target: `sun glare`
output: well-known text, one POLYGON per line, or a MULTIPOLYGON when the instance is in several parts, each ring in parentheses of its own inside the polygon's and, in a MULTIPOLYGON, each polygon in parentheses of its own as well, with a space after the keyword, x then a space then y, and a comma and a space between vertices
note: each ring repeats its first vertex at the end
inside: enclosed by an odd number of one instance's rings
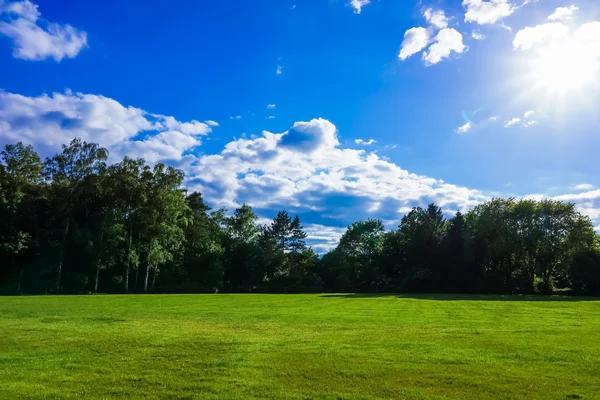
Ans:
POLYGON ((551 93, 564 94, 571 91, 575 91, 579 92, 585 90, 586 86, 597 83, 599 70, 597 63, 597 59, 589 54, 589 49, 574 40, 565 40, 544 48, 532 61, 532 74, 537 87, 545 89, 551 93))

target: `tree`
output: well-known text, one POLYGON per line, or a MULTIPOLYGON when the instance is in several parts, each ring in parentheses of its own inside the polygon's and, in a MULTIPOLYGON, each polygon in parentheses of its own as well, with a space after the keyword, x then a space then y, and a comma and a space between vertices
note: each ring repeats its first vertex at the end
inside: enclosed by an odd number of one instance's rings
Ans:
POLYGON ((263 253, 263 263, 270 268, 268 270, 269 280, 276 276, 280 282, 279 285, 287 286, 286 281, 290 274, 290 270, 294 267, 293 263, 301 259, 295 255, 301 253, 306 247, 305 240, 307 235, 303 230, 298 216, 291 218, 286 210, 279 212, 269 227, 265 228, 260 240, 261 244, 261 248, 268 248, 269 252, 263 253))
MULTIPOLYGON (((20 142, 15 145, 6 145, 0 156, 0 251, 10 254, 12 272, 17 269, 14 257, 28 248, 31 240, 31 232, 24 230, 22 216, 24 212, 23 205, 25 198, 32 195, 32 188, 41 183, 42 162, 31 146, 26 146, 20 142)), ((23 268, 20 268, 19 279, 17 287, 17 292, 21 291, 23 268)))
POLYGON ((260 251, 257 245, 260 229, 256 223, 257 217, 250 206, 243 204, 241 207, 235 210, 233 215, 224 219, 224 223, 225 227, 223 240, 224 248, 224 285, 231 290, 250 290, 263 282, 264 275, 264 271, 262 267, 258 262, 260 251))
POLYGON ((52 194, 58 211, 62 220, 62 232, 59 236, 59 253, 56 270, 56 278, 55 289, 59 290, 61 286, 61 277, 64 254, 70 229, 73 211, 85 181, 89 176, 98 174, 106 168, 105 162, 108 156, 108 151, 94 143, 83 142, 79 139, 74 139, 68 146, 63 145, 62 152, 45 160, 44 172, 46 179, 51 181, 52 194))
POLYGON ((188 225, 190 210, 185 198, 185 192, 181 187, 184 177, 183 172, 172 167, 168 167, 160 163, 155 166, 149 183, 147 199, 141 211, 141 221, 143 227, 141 236, 145 243, 143 244, 146 255, 146 266, 144 278, 143 291, 147 293, 149 273, 153 271, 152 288, 159 271, 158 266, 173 260, 175 253, 181 251, 185 239, 184 228, 188 225))
POLYGON ((223 218, 220 212, 209 214, 210 208, 205 203, 200 193, 194 192, 188 196, 186 200, 191 214, 191 223, 185 228, 185 238, 186 244, 182 262, 187 277, 193 281, 198 283, 204 288, 210 288, 215 291, 221 290, 223 278, 223 266, 222 259, 224 250, 221 240, 223 234, 220 222, 223 218))
POLYGON ((377 274, 377 263, 381 255, 383 244, 383 234, 385 229, 381 220, 371 219, 365 221, 356 222, 349 226, 345 233, 341 237, 338 247, 342 261, 348 272, 348 276, 353 287, 358 290, 365 290, 370 288, 377 274))
POLYGON ((139 237, 136 233, 140 232, 140 225, 141 211, 147 198, 146 188, 152 172, 143 159, 133 159, 126 157, 121 162, 110 166, 107 172, 107 181, 110 186, 110 197, 114 199, 116 223, 121 224, 125 233, 123 238, 122 263, 124 267, 123 276, 125 294, 129 292, 129 276, 133 267, 137 270, 140 260, 139 253, 134 245, 134 238, 139 237))

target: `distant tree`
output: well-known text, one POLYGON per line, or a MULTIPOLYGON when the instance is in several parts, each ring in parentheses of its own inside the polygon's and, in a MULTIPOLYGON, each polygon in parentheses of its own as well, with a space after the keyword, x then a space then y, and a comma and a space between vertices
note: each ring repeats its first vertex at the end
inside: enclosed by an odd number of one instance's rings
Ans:
POLYGON ((256 223, 257 217, 250 206, 244 204, 240 208, 236 209, 231 217, 227 217, 224 221, 225 229, 225 235, 223 239, 224 247, 224 282, 227 288, 231 290, 249 290, 263 281, 263 270, 261 265, 256 261, 259 257, 260 251, 257 245, 260 229, 256 223))
POLYGON ((347 270, 347 274, 353 287, 357 290, 365 290, 369 289, 374 281, 377 274, 377 264, 381 256, 383 245, 383 234, 385 229, 381 220, 370 219, 366 221, 356 222, 349 226, 345 233, 341 237, 338 247, 342 262, 347 270))
POLYGON ((187 197, 187 202, 191 212, 191 222, 185 229, 186 244, 182 262, 187 277, 193 281, 197 282, 203 287, 218 290, 222 288, 223 272, 222 256, 224 251, 222 241, 223 233, 220 222, 223 218, 221 213, 208 214, 210 208, 205 203, 200 193, 194 192, 187 197))

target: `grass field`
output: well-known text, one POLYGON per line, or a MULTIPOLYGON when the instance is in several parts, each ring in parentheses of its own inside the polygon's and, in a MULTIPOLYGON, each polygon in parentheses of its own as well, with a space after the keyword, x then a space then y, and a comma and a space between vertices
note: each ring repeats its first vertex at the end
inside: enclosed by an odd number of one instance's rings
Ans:
POLYGON ((261 295, 159 295, 97 296, 0 297, 0 398, 101 398, 264 399, 367 399, 394 398, 419 399, 600 399, 600 301, 585 299, 459 296, 261 295))

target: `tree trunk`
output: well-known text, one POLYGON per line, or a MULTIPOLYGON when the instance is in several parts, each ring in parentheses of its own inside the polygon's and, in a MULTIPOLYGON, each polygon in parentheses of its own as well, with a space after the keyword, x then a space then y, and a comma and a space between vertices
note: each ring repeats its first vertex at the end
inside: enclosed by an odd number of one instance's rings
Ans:
POLYGON ((145 272, 144 281, 143 292, 146 293, 147 293, 148 283, 150 268, 150 264, 147 264, 147 266, 145 272))
POLYGON ((69 214, 65 228, 60 248, 59 254, 59 258, 57 266, 56 283, 55 289, 58 291, 60 288, 62 269, 63 260, 66 243, 70 225, 70 214, 69 214))
POLYGON ((159 272, 156 266, 154 266, 153 271, 154 271, 153 276, 152 282, 151 284, 150 291, 153 291, 155 284, 156 278, 159 272))
POLYGON ((95 281, 94 288, 94 292, 97 293, 98 291, 99 274, 100 270, 100 263, 97 263, 96 270, 95 281))
POLYGON ((139 274, 139 268, 136 268, 135 274, 134 277, 134 287, 133 292, 136 293, 137 293, 138 282, 139 274))
POLYGON ((129 269, 128 266, 125 272, 124 282, 125 286, 125 293, 129 293, 129 269))
POLYGON ((97 293, 98 291, 99 274, 101 266, 103 250, 104 224, 101 228, 102 230, 100 234, 100 253, 96 262, 96 272, 94 288, 94 292, 97 293))
POLYGON ((130 263, 130 259, 131 255, 130 255, 132 244, 132 224, 130 221, 130 227, 128 237, 127 258, 125 274, 125 293, 129 293, 129 279, 130 263))
POLYGON ((20 271, 18 284, 17 289, 17 294, 19 294, 21 293, 21 289, 23 276, 24 268, 21 268, 20 271))

